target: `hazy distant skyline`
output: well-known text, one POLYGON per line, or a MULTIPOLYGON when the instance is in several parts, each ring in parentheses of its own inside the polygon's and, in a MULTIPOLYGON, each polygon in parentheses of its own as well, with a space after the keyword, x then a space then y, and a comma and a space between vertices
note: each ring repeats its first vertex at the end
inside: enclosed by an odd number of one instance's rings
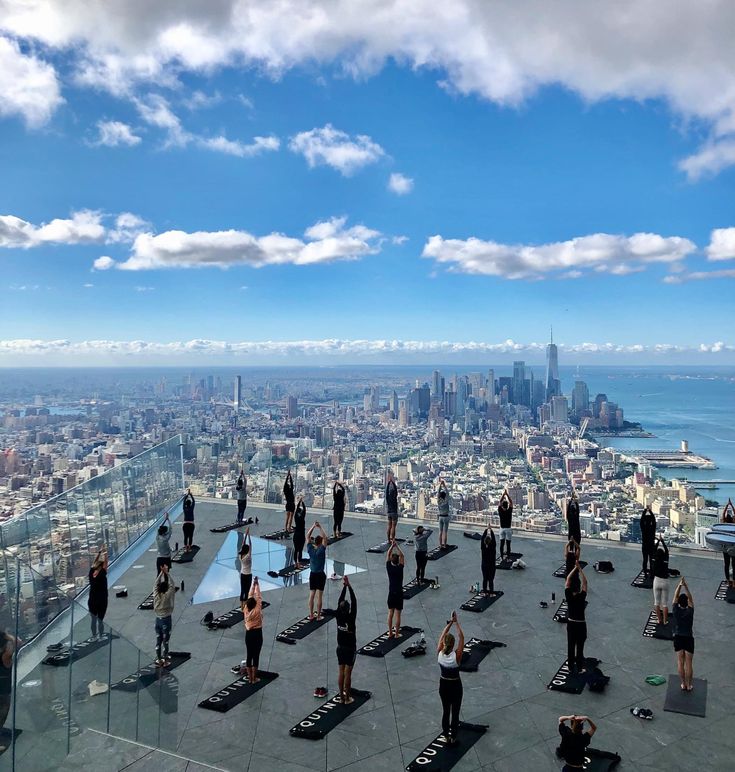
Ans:
POLYGON ((666 2, 483 3, 386 0, 180 3, 88 3, 81 0, 33 0, 0 5, 0 301, 0 366, 37 365, 226 364, 478 361, 542 360, 550 323, 566 362, 735 363, 732 302, 735 280, 735 49, 731 44, 735 6, 725 1, 671 8, 666 2))

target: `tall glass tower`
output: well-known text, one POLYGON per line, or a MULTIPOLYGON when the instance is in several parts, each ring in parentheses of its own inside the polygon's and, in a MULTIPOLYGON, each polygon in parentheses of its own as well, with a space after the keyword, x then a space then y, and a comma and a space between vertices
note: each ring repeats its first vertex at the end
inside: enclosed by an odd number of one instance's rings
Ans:
POLYGON ((546 348, 546 361, 547 365, 546 376, 546 396, 549 401, 551 397, 560 395, 561 391, 560 384, 558 366, 558 351, 557 347, 553 342, 553 328, 552 326, 550 341, 546 348))

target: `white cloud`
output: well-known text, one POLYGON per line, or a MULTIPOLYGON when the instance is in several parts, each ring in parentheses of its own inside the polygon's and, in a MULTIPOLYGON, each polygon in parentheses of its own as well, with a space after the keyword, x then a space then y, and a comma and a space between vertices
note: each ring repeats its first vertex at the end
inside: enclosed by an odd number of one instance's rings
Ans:
POLYGON ((690 272, 688 273, 684 272, 666 276, 663 281, 668 284, 679 284, 692 281, 702 281, 720 279, 735 279, 735 268, 731 269, 726 269, 703 272, 704 271, 690 272))
POLYGON ((220 103, 222 100, 220 93, 216 91, 212 94, 207 94, 200 90, 194 90, 188 97, 183 100, 183 104, 191 111, 210 108, 220 103))
POLYGON ((600 233, 559 242, 539 245, 505 244, 473 238, 464 239, 445 239, 439 235, 429 237, 421 256, 449 266, 450 270, 464 273, 497 276, 509 279, 536 279, 563 274, 570 278, 576 277, 580 271, 591 270, 604 273, 623 274, 640 270, 652 263, 674 263, 694 252, 696 247, 689 239, 678 237, 665 237, 650 233, 638 233, 629 237, 600 233))
POLYGON ((92 283, 85 283, 84 282, 83 287, 88 289, 94 287, 94 284, 92 283))
MULTIPOLYGON (((20 116, 29 127, 36 128, 46 123, 55 111, 63 102, 55 70, 51 65, 31 54, 24 53, 16 41, 0 35, 0 117, 13 116, 20 116)), ((0 19, 0 32, 4 23, 0 19)))
POLYGON ((12 215, 0 215, 0 247, 11 248, 30 248, 45 244, 78 244, 103 242, 106 230, 102 222, 102 215, 98 212, 87 210, 72 213, 71 219, 54 219, 39 226, 12 215))
POLYGON ((217 136, 210 138, 205 138, 201 137, 197 139, 197 144, 201 147, 212 150, 239 157, 251 157, 259 154, 265 151, 277 151, 280 147, 280 141, 277 137, 271 136, 258 136, 254 137, 253 142, 248 144, 235 140, 230 140, 222 136, 217 136))
POLYGON ((116 264, 114 259, 109 256, 101 256, 94 260, 93 269, 99 271, 104 271, 110 269, 116 264))
POLYGON ((155 290, 155 288, 151 286, 142 286, 138 285, 140 286, 135 286, 135 291, 141 293, 151 292, 155 290))
POLYGON ((106 121, 102 120, 97 122, 98 134, 98 138, 93 144, 100 146, 114 147, 123 146, 135 146, 141 142, 141 137, 135 134, 131 126, 125 123, 118 121, 106 121))
POLYGON ((715 175, 724 169, 735 164, 735 137, 731 136, 723 139, 712 139, 708 141, 695 153, 679 161, 679 168, 685 172, 691 181, 695 181, 708 175, 715 175))
POLYGON ((235 265, 247 265, 254 267, 283 264, 304 265, 354 259, 380 251, 379 232, 360 225, 346 227, 346 218, 336 218, 313 225, 305 232, 305 239, 290 237, 275 232, 261 237, 239 230, 186 232, 177 229, 159 234, 143 233, 135 238, 130 256, 126 261, 116 263, 100 257, 93 266, 100 270, 114 266, 119 269, 132 271, 165 268, 217 267, 224 268, 235 265))
POLYGON ((392 173, 389 178, 388 185, 388 189, 398 195, 404 195, 409 193, 413 190, 414 184, 414 180, 400 173, 392 173))
POLYGON ((288 146, 293 152, 303 155, 310 168, 322 165, 330 166, 345 176, 349 176, 365 166, 377 161, 385 155, 383 149, 368 136, 364 135, 351 136, 345 132, 334 128, 330 123, 322 127, 299 133, 292 137, 288 146))
POLYGON ((735 259, 735 227, 714 229, 711 233, 710 243, 706 249, 706 253, 710 261, 718 261, 722 260, 735 259))

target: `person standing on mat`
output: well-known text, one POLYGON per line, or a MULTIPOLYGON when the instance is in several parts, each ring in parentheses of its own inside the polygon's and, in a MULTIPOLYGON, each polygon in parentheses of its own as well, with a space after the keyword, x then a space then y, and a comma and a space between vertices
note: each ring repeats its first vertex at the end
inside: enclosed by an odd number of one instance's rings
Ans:
POLYGON ((338 601, 336 613, 337 633, 337 646, 336 651, 339 669, 338 682, 341 703, 350 705, 354 700, 351 695, 351 676, 356 657, 356 631, 357 601, 354 591, 349 582, 348 577, 343 576, 343 587, 338 601), (346 592, 349 592, 350 600, 346 600, 346 592))
POLYGON ((103 621, 106 613, 108 602, 108 593, 107 572, 109 563, 107 551, 104 547, 99 550, 88 575, 90 588, 88 599, 88 609, 90 614, 92 639, 101 640, 104 635, 104 626, 103 621))
POLYGON ((245 667, 247 679, 251 685, 259 682, 257 675, 260 655, 263 643, 263 636, 262 597, 258 579, 255 577, 246 600, 242 603, 245 631, 246 654, 245 667))
POLYGON ((292 523, 295 511, 295 498, 293 478, 290 470, 288 470, 283 488, 283 492, 285 507, 285 525, 284 530, 286 533, 290 533, 292 529, 292 523))
POLYGON ((341 538, 342 534, 342 523, 344 518, 346 493, 343 485, 338 479, 334 481, 333 490, 333 534, 334 538, 341 538))
POLYGON ((195 528, 194 514, 195 506, 195 499, 188 488, 183 501, 183 525, 182 525, 184 540, 184 550, 189 553, 193 544, 193 536, 195 528))
POLYGON ((579 502, 575 491, 573 489, 571 497, 567 505, 566 516, 568 527, 568 534, 570 539, 575 541, 579 545, 581 545, 581 536, 580 517, 579 502))
POLYGON ((496 570, 496 538, 490 523, 483 533, 480 545, 481 550, 482 590, 484 595, 494 597, 494 581, 496 570))
POLYGON ((500 521, 500 559, 511 560, 512 523, 513 503, 507 491, 508 490, 504 490, 498 508, 498 513, 500 521))
POLYGON ((565 576, 568 576, 571 571, 579 561, 581 553, 580 545, 572 539, 570 539, 565 546, 564 552, 565 566, 565 576))
POLYGON ((170 569, 172 564, 171 558, 172 554, 170 540, 172 533, 172 529, 169 515, 167 511, 162 525, 158 529, 156 539, 157 556, 156 565, 156 575, 159 576, 162 565, 167 565, 170 569))
POLYGON ((425 571, 428 559, 428 540, 434 531, 419 525, 414 532, 415 559, 416 561, 416 579, 419 584, 425 583, 425 571))
MULTIPOLYGON (((735 558, 726 552, 723 552, 725 579, 730 588, 735 588, 735 558), (732 566, 732 578, 730 572, 731 564, 732 566)), ((722 519, 722 523, 732 524, 735 520, 735 507, 729 498, 723 512, 722 519)))
POLYGON ((244 603, 249 596, 252 582, 252 543, 249 526, 246 530, 239 556, 240 562, 240 603, 244 603))
POLYGON ((578 562, 567 577, 565 588, 565 597, 567 601, 567 647, 568 651, 567 664, 570 671, 574 673, 585 671, 584 647, 587 636, 587 628, 585 614, 587 591, 587 579, 578 562))
POLYGON ((238 524, 242 524, 247 505, 247 481, 243 471, 241 471, 236 484, 237 514, 237 520, 238 524))
POLYGON ((681 682, 681 689, 687 691, 693 691, 693 666, 694 644, 693 626, 694 608, 693 595, 684 578, 682 577, 675 591, 673 612, 674 622, 674 633, 673 644, 677 659, 677 667, 681 682))
POLYGON ((662 537, 657 539, 653 565, 653 575, 654 573, 653 585, 654 607, 658 623, 664 625, 668 624, 669 603, 669 551, 662 537))
POLYGON ((388 592, 387 603, 388 609, 387 622, 389 638, 401 638, 401 615, 403 607, 403 581, 405 561, 405 557, 394 539, 386 554, 386 569, 388 577, 388 592), (393 624, 395 618, 395 628, 393 624))
POLYGON ((306 541, 305 525, 306 513, 306 507, 302 497, 300 497, 297 506, 295 507, 294 520, 293 540, 294 558, 294 565, 299 566, 303 562, 303 551, 306 541))
POLYGON ((393 474, 390 470, 387 473, 387 479, 385 493, 385 501, 387 520, 387 542, 393 542, 396 537, 396 529, 398 518, 398 491, 393 474))
POLYGON ((648 577, 652 567, 656 541, 656 519, 650 507, 646 506, 639 520, 642 543, 642 569, 645 577, 648 577))
POLYGON ((440 637, 437 650, 440 673, 439 693, 442 704, 442 732, 449 746, 456 746, 458 742, 459 717, 463 695, 463 688, 460 676, 460 665, 465 643, 464 634, 457 617, 456 612, 452 611, 451 619, 445 627, 440 637), (457 629, 457 638, 455 650, 455 637, 450 631, 455 624, 457 629))
POLYGON ((586 716, 559 716, 559 733, 561 737, 561 743, 557 751, 558 755, 566 762, 561 772, 569 772, 573 770, 584 769, 586 754, 586 749, 589 745, 592 737, 596 731, 596 726, 593 721, 586 716), (589 725, 589 729, 583 732, 585 722, 589 725), (567 720, 572 725, 566 726, 567 720))
POLYGON ((310 571, 309 584, 310 588, 309 599, 309 620, 322 619, 322 609, 323 593, 326 583, 326 575, 325 571, 326 561, 326 551, 327 535, 320 523, 316 520, 307 533, 307 551, 310 561, 310 571), (312 534, 315 528, 319 528, 320 534, 315 537, 312 544, 312 534), (316 617, 314 613, 314 607, 315 599, 317 608, 316 617))
POLYGON ((170 576, 168 566, 164 564, 154 586, 153 595, 153 607, 155 615, 156 651, 156 665, 162 667, 170 663, 169 644, 172 627, 172 615, 174 608, 176 587, 170 576))
POLYGON ((450 501, 447 487, 444 480, 440 478, 439 483, 439 487, 437 495, 438 503, 439 539, 439 546, 442 550, 447 548, 448 532, 450 517, 450 501))

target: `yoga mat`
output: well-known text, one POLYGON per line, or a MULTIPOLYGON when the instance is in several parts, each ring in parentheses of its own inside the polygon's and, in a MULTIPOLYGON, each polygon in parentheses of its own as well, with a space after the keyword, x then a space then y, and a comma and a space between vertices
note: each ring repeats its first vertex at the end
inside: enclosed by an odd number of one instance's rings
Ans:
POLYGON ((42 660, 42 664, 53 666, 68 666, 70 662, 74 662, 108 645, 110 639, 118 639, 119 636, 106 633, 102 640, 93 640, 91 637, 83 641, 75 643, 70 649, 67 647, 47 656, 42 660))
POLYGON ((503 570, 511 570, 514 562, 522 557, 522 553, 515 553, 511 552, 510 558, 504 557, 498 557, 496 561, 496 568, 503 570))
POLYGON ((706 717, 706 706, 708 682, 705 680, 693 678, 693 691, 687 692, 680 689, 681 680, 677 674, 669 675, 667 691, 664 706, 665 711, 700 717, 706 717))
POLYGON ((154 594, 152 591, 137 607, 140 610, 152 610, 154 606, 153 598, 154 594))
POLYGON ((151 685, 174 669, 183 664, 190 659, 191 655, 189 652, 170 652, 171 664, 164 667, 157 667, 154 662, 141 668, 137 671, 122 679, 110 685, 110 689, 132 692, 140 688, 146 688, 151 685))
POLYGON ((568 606, 567 601, 565 598, 560 604, 555 613, 553 617, 553 620, 560 623, 566 623, 568 614, 568 606))
POLYGON ((187 563, 192 562, 194 558, 200 549, 199 545, 192 545, 191 550, 187 553, 183 548, 173 554, 171 560, 175 563, 187 563))
POLYGON ((481 640, 476 638, 472 638, 465 643, 462 657, 460 663, 460 671, 465 672, 477 672, 479 665, 482 661, 492 649, 507 646, 503 643, 487 640, 481 640))
POLYGON ((648 577, 645 577, 643 570, 641 570, 631 583, 631 586, 638 588, 647 589, 652 589, 653 583, 653 575, 649 573, 648 577))
POLYGON ((431 561, 439 560, 440 559, 458 548, 458 545, 452 544, 443 549, 438 547, 436 547, 428 552, 428 560, 431 561))
POLYGON ((475 540, 480 540, 482 539, 482 535, 480 532, 476 532, 464 531, 463 533, 464 537, 469 538, 475 540))
POLYGON ((208 698, 198 703, 198 707, 224 713, 236 706, 279 677, 278 673, 258 670, 259 683, 251 684, 244 678, 240 678, 208 698))
MULTIPOLYGON (((547 689, 557 691, 575 694, 581 694, 587 682, 586 673, 578 674, 574 674, 569 670, 566 659, 551 681, 547 686, 547 689)), ((599 660, 592 658, 585 658, 586 669, 591 669, 599 664, 599 660)))
MULTIPOLYGON (((209 624, 208 629, 227 629, 231 628, 237 624, 243 622, 244 616, 241 607, 238 606, 227 612, 213 619, 211 623, 209 624)), ((261 601, 261 608, 264 609, 271 605, 266 601, 261 601)))
POLYGON ((643 637, 672 641, 673 639, 673 624, 671 619, 667 625, 663 625, 658 623, 655 611, 652 610, 642 632, 643 637))
POLYGON ((387 631, 380 636, 361 647, 357 653, 367 656, 376 657, 383 657, 395 648, 405 643, 421 630, 418 628, 407 626, 401 626, 401 636, 390 638, 387 631))
POLYGON ((277 634, 276 639, 282 642, 287 642, 282 639, 299 640, 304 638, 331 620, 334 616, 336 612, 333 610, 324 608, 322 611, 323 618, 320 620, 316 619, 310 620, 307 616, 301 619, 289 627, 277 634))
POLYGON ((428 588, 434 586, 434 581, 427 579, 420 583, 415 578, 410 582, 403 586, 403 599, 411 599, 428 588))
MULTIPOLYGON (((371 553, 378 554, 387 552, 390 546, 390 542, 384 541, 365 550, 367 553, 371 553)), ((401 538, 397 538, 396 541, 398 543, 404 543, 405 539, 401 538)))
POLYGON ((280 530, 266 534, 264 534, 260 537, 269 540, 280 540, 292 537, 292 533, 284 530, 280 530))
POLYGON ((293 564, 280 569, 277 573, 278 577, 286 578, 300 573, 309 568, 309 562, 301 564, 293 564))
MULTIPOLYGON (((558 569, 553 572, 553 576, 557 578, 567 578, 566 568, 566 564, 562 564, 558 569)), ((580 561, 580 566, 583 570, 588 564, 586 561, 580 561)))
POLYGON ((353 535, 352 532, 343 531, 341 537, 335 537, 331 535, 327 537, 327 545, 331 545, 341 541, 353 535))
MULTIPOLYGON (((616 753, 604 751, 589 747, 585 751, 585 757, 584 764, 582 768, 586 772, 607 772, 617 766, 621 762, 621 757, 616 753)), ((556 750, 556 756, 561 759, 561 745, 556 750)))
POLYGON ((426 772, 446 772, 454 767, 487 730, 487 726, 471 724, 460 721, 458 731, 458 744, 453 746, 448 745, 445 737, 441 734, 426 747, 405 769, 409 772, 418 772, 422 770, 426 772))
POLYGON ((251 518, 249 524, 244 521, 241 523, 235 522, 220 526, 215 527, 208 529, 213 533, 222 533, 242 527, 253 523, 251 518))
POLYGON ((723 580, 720 584, 714 597, 716 600, 725 601, 729 603, 735 603, 735 588, 729 587, 728 582, 723 580))
POLYGON ((497 600, 504 595, 502 591, 496 591, 494 596, 487 596, 482 593, 477 594, 461 605, 460 609, 468 611, 480 613, 483 612, 497 601, 497 600))
POLYGON ((289 730, 291 736, 305 739, 316 740, 323 739, 328 733, 362 706, 371 698, 371 692, 352 688, 351 693, 354 702, 344 705, 340 700, 340 695, 336 695, 318 708, 304 719, 289 730))

